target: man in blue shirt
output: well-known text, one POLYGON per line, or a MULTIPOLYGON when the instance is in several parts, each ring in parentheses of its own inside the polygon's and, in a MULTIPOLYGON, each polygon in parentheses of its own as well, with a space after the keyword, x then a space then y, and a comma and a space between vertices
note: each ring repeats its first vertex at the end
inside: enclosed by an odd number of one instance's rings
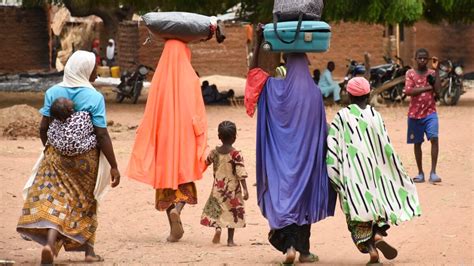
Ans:
POLYGON ((335 67, 335 62, 331 61, 327 63, 327 68, 323 73, 319 81, 319 86, 323 95, 325 98, 332 94, 335 103, 339 103, 340 99, 340 91, 341 89, 338 83, 333 80, 332 73, 334 71, 335 67))

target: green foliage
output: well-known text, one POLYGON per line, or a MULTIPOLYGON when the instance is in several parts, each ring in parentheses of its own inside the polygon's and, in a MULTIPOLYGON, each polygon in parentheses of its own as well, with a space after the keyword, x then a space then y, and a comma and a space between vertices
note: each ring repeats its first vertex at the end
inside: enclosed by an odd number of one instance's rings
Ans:
MULTIPOLYGON (((472 23, 474 19, 474 0, 325 0, 325 6, 323 14, 323 20, 330 21, 344 21, 389 24, 399 23, 404 24, 411 24, 424 18, 433 24, 445 20, 449 22, 455 22, 472 23)), ((241 15, 250 14, 246 18, 253 22, 269 23, 272 19, 273 0, 154 0, 102 0, 98 1, 90 0, 23 0, 23 6, 38 6, 46 3, 61 4, 66 2, 76 7, 83 9, 98 7, 107 7, 114 8, 123 7, 130 8, 141 14, 151 11, 161 10, 166 11, 185 11, 209 15, 222 14, 229 8, 240 2, 242 6, 241 15)))

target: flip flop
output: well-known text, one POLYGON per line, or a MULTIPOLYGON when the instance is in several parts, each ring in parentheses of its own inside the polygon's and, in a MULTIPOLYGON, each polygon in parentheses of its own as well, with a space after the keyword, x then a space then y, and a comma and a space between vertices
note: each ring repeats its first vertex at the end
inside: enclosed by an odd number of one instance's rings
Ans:
MULTIPOLYGON (((173 209, 170 213, 171 230, 170 237, 174 238, 177 241, 182 238, 183 234, 184 234, 184 230, 180 219, 180 215, 176 209, 173 209)), ((176 241, 172 241, 168 240, 171 242, 175 242, 176 241)))
POLYGON ((319 257, 316 255, 312 253, 308 254, 310 255, 304 256, 304 258, 303 260, 301 254, 299 257, 299 262, 304 263, 313 263, 319 261, 319 257))
POLYGON ((398 251, 393 247, 383 240, 379 240, 375 242, 375 247, 380 250, 386 259, 391 260, 397 257, 398 253, 398 251))
POLYGON ((290 255, 288 251, 286 254, 287 254, 286 257, 285 261, 282 262, 282 264, 287 265, 293 265, 294 263, 294 261, 296 257, 296 250, 293 248, 289 248, 291 249, 291 253, 290 255))
POLYGON ((416 183, 421 183, 425 182, 425 179, 424 174, 421 174, 417 175, 417 176, 413 178, 413 181, 416 183))
POLYGON ((86 256, 85 261, 85 262, 90 263, 96 262, 100 262, 104 261, 104 257, 103 259, 100 255, 95 255, 93 256, 86 256))
POLYGON ((442 181, 440 177, 435 173, 430 173, 430 176, 429 181, 431 184, 438 183, 442 181))

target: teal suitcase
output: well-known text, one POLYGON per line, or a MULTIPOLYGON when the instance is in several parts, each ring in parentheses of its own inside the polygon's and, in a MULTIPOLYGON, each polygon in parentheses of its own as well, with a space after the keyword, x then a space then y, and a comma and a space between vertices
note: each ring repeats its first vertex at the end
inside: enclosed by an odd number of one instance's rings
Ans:
POLYGON ((318 21, 287 21, 285 22, 270 23, 265 25, 264 30, 264 40, 263 49, 275 52, 325 52, 330 48, 331 28, 326 22, 318 21))

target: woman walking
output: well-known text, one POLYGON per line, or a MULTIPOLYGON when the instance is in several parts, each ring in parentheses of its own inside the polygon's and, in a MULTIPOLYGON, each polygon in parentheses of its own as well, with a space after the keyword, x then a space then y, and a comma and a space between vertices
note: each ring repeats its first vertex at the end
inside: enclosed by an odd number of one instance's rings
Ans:
POLYGON ((199 79, 191 64, 191 52, 185 43, 178 40, 167 40, 162 54, 152 80, 143 119, 138 129, 126 175, 131 178, 150 185, 156 190, 155 205, 156 209, 167 213, 171 231, 167 241, 175 242, 182 238, 184 232, 180 217, 181 212, 185 204, 197 204, 196 188, 194 182, 202 178, 202 172, 206 169, 207 123, 204 103, 202 98, 199 79))
POLYGON ((100 151, 104 154, 111 167, 111 187, 116 187, 120 181, 120 176, 111 141, 107 129, 104 97, 90 83, 96 79, 96 69, 95 56, 92 52, 76 51, 69 59, 65 67, 63 82, 48 89, 45 95, 44 107, 39 111, 43 115, 40 127, 40 135, 42 143, 45 147, 44 156, 40 163, 36 174, 28 185, 26 198, 17 227, 17 231, 24 236, 44 246, 41 255, 41 264, 51 264, 62 246, 68 251, 84 251, 86 262, 102 261, 101 257, 94 253, 95 233, 97 229, 97 199, 102 194, 98 185, 106 175, 99 175, 99 163, 100 151), (97 147, 93 147, 84 153, 73 156, 64 155, 50 144, 47 135, 51 120, 51 106, 56 99, 62 97, 72 100, 75 105, 75 111, 84 111, 89 113, 97 140, 97 147))
POLYGON ((311 76, 308 66, 309 62, 305 54, 289 54, 287 58, 287 73, 284 79, 272 78, 261 69, 257 65, 262 37, 262 30, 258 29, 257 40, 252 65, 248 75, 245 100, 248 114, 253 115, 255 105, 258 100, 257 135, 257 193, 258 203, 263 214, 268 220, 271 230, 269 236, 269 241, 273 246, 286 255, 284 263, 293 264, 298 250, 300 262, 312 262, 317 261, 318 257, 310 252, 310 232, 312 224, 329 216, 333 215, 335 206, 335 194, 330 185, 325 161, 326 131, 326 119, 321 93, 311 76))

